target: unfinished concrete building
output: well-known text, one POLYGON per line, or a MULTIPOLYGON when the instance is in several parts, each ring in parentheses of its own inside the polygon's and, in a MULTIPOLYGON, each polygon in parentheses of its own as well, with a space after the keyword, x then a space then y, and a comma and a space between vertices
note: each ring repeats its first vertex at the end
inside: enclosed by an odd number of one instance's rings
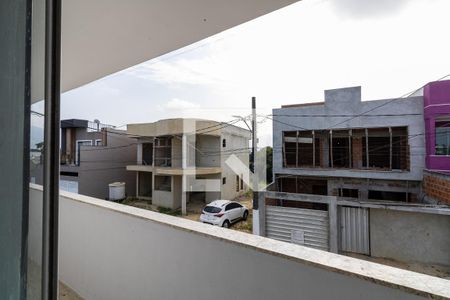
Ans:
POLYGON ((422 97, 410 97, 406 99, 391 99, 361 102, 361 87, 352 87, 325 91, 325 102, 282 106, 282 108, 273 110, 274 164, 273 168, 275 178, 280 190, 288 192, 338 196, 362 199, 389 200, 411 202, 416 202, 420 193, 420 184, 424 167, 424 159, 425 139, 423 135, 424 122, 422 97))
MULTIPOLYGON (((424 175, 427 135, 424 131, 424 101, 422 96, 361 102, 361 87, 354 87, 325 91, 325 102, 286 106, 273 110, 273 127, 274 147, 273 168, 275 180, 258 199, 259 215, 259 234, 275 239, 344 254, 360 254, 402 261, 429 264, 450 265, 448 253, 450 245, 449 233, 450 211, 449 206, 424 203, 421 186, 424 175)), ((435 182, 429 181, 430 189, 435 188, 437 182, 444 182, 441 177, 435 182)))
POLYGON ((127 170, 135 172, 136 180, 136 194, 138 198, 145 199, 157 206, 175 209, 182 208, 183 213, 186 213, 186 204, 192 201, 199 201, 207 203, 217 199, 232 199, 248 189, 244 182, 245 170, 240 174, 234 173, 225 161, 233 154, 248 168, 249 163, 249 147, 250 131, 228 124, 205 120, 179 118, 161 120, 153 123, 137 124, 129 124, 127 128, 128 134, 134 135, 137 140, 137 163, 127 166, 127 170))

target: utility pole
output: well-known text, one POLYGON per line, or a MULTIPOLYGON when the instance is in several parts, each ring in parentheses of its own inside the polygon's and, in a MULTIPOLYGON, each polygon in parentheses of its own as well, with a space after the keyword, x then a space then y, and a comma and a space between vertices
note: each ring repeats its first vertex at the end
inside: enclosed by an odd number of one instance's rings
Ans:
POLYGON ((256 165, 256 161, 257 151, 258 150, 257 145, 258 141, 257 136, 257 130, 256 107, 256 98, 252 96, 252 149, 251 164, 253 197, 253 218, 252 222, 253 228, 253 234, 258 235, 262 235, 264 230, 260 225, 265 222, 263 221, 265 218, 264 205, 260 210, 259 203, 259 180, 258 171, 260 171, 256 165))
POLYGON ((258 181, 255 170, 255 164, 257 151, 256 122, 256 98, 252 96, 252 131, 251 129, 252 137, 252 146, 251 167, 251 171, 253 174, 252 178, 253 178, 252 182, 253 196, 253 208, 254 210, 258 210, 258 181))
POLYGON ((247 125, 246 118, 239 116, 233 116, 243 121, 251 132, 252 144, 252 151, 250 157, 250 176, 251 184, 253 192, 253 200, 252 198, 253 206, 253 233, 260 236, 260 218, 258 208, 259 210, 259 202, 258 181, 259 179, 256 173, 256 165, 257 145, 256 110, 256 97, 252 97, 252 115, 251 126, 247 125))

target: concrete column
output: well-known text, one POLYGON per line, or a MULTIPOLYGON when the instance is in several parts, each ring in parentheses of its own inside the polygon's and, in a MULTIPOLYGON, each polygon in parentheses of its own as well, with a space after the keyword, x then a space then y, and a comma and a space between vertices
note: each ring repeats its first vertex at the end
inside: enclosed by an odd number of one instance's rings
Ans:
POLYGON ((137 170, 136 175, 136 190, 135 194, 138 199, 139 195, 139 173, 137 170))
POLYGON ((258 235, 262 236, 266 236, 266 232, 265 228, 266 222, 266 213, 265 196, 265 192, 262 192, 258 193, 258 203, 259 201, 258 207, 258 211, 257 209, 258 215, 258 225, 257 223, 259 230, 258 235))
POLYGON ((299 131, 296 131, 296 166, 298 169, 299 165, 298 159, 299 153, 299 131))
POLYGON ((137 148, 137 164, 140 165, 142 164, 143 152, 143 147, 142 143, 138 143, 137 148))
MULTIPOLYGON (((187 207, 186 186, 186 176, 183 171, 182 180, 182 184, 181 197, 182 215, 186 215, 187 213, 187 207)), ((187 138, 186 134, 183 134, 182 139, 182 168, 183 170, 187 168, 188 160, 189 156, 188 155, 188 151, 187 138)))
POLYGON ((362 200, 368 200, 368 192, 370 185, 370 183, 368 179, 367 178, 366 184, 361 184, 360 188, 359 189, 359 198, 362 200))
POLYGON ((348 134, 349 134, 348 139, 349 158, 349 163, 348 167, 351 168, 352 168, 352 129, 349 129, 348 134))
POLYGON ((329 219, 329 238, 330 252, 337 253, 338 251, 338 236, 339 236, 338 232, 339 228, 338 226, 337 205, 337 197, 331 197, 329 203, 328 207, 329 219))
POLYGON ((316 167, 316 157, 315 153, 316 151, 315 147, 316 149, 315 140, 315 132, 316 131, 312 130, 312 135, 313 151, 313 167, 316 167))
POLYGON ((282 144, 281 142, 282 148, 282 153, 283 159, 282 157, 283 164, 283 168, 285 168, 287 166, 286 157, 285 140, 285 135, 283 131, 282 134, 282 144))
POLYGON ((330 165, 332 169, 333 167, 333 133, 331 129, 330 132, 330 151, 329 149, 330 153, 330 165))
POLYGON ((369 135, 368 130, 369 129, 365 128, 365 136, 366 152, 366 168, 369 168, 370 164, 369 159, 369 152, 368 135, 369 135))
POLYGON ((392 129, 393 128, 389 127, 390 146, 389 163, 389 167, 390 165, 389 169, 392 170, 392 156, 393 146, 393 142, 392 129))
POLYGON ((69 164, 73 163, 72 158, 73 158, 72 147, 72 141, 73 137, 71 128, 67 128, 63 131, 62 135, 65 136, 65 144, 66 142, 64 155, 65 157, 65 161, 63 161, 67 164, 69 164))
POLYGON ((181 197, 182 215, 187 215, 187 199, 186 188, 187 180, 186 175, 183 174, 182 177, 182 186, 181 197))
POLYGON ((155 194, 155 174, 154 172, 150 173, 152 174, 152 180, 151 178, 152 182, 152 191, 151 196, 153 201, 153 197, 155 194))
POLYGON ((156 138, 154 138, 152 142, 152 167, 156 166, 155 165, 155 155, 156 151, 155 144, 156 138))

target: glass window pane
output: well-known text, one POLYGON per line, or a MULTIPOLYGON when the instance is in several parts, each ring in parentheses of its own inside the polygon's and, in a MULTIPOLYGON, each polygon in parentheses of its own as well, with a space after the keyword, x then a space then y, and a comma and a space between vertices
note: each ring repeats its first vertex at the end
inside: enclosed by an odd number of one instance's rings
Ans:
POLYGON ((435 123, 436 151, 436 155, 450 155, 450 118, 449 116, 448 120, 441 118, 435 123))

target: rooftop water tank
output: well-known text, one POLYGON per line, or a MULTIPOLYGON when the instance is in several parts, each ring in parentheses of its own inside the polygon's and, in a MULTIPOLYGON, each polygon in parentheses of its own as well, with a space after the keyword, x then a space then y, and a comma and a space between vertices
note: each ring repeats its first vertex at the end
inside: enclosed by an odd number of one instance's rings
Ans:
POLYGON ((109 184, 109 200, 114 201, 125 199, 125 182, 115 182, 109 184))

